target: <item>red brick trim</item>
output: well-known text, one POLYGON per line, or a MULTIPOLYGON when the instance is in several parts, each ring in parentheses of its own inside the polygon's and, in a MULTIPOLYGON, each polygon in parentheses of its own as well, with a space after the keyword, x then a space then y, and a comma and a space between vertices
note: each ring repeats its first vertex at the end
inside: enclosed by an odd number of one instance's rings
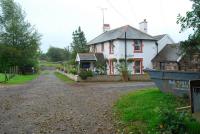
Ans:
MULTIPOLYGON (((140 74, 143 74, 143 67, 144 69, 143 62, 143 58, 134 58, 134 62, 137 61, 140 61, 140 74)), ((135 63, 134 63, 133 70, 134 70, 134 74, 136 74, 135 71, 136 73, 135 63)))

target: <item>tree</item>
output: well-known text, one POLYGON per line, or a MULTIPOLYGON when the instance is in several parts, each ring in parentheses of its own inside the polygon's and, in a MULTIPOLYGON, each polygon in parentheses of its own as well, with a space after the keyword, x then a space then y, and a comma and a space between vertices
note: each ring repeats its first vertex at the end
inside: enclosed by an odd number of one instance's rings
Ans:
MULTIPOLYGON (((5 47, 11 49, 11 48, 19 53, 19 55, 17 55, 15 64, 20 67, 28 66, 32 67, 36 67, 38 62, 38 52, 40 43, 40 39, 41 37, 35 29, 30 23, 25 20, 25 13, 22 9, 20 5, 16 3, 12 0, 0 0, 0 7, 1 5, 0 14, 0 45, 5 47)), ((7 63, 8 62, 12 62, 13 61, 8 59, 7 63)))
POLYGON ((0 73, 2 73, 6 71, 9 71, 7 67, 11 66, 15 66, 17 63, 17 57, 21 56, 20 55, 20 52, 15 48, 8 46, 4 45, 0 45, 0 73))
POLYGON ((65 55, 65 60, 68 61, 71 59, 71 52, 69 48, 70 47, 66 47, 65 49, 64 47, 65 55))
POLYGON ((181 31, 183 31, 189 28, 192 28, 194 31, 194 33, 189 36, 188 39, 188 40, 181 42, 181 48, 182 54, 191 55, 193 53, 199 53, 200 51, 200 0, 189 0, 193 2, 192 9, 192 11, 189 11, 187 12, 185 17, 184 17, 179 14, 177 19, 177 23, 180 24, 181 24, 181 31))
POLYGON ((80 26, 79 25, 78 30, 75 30, 72 35, 73 37, 72 36, 73 42, 71 43, 72 53, 72 59, 75 59, 77 53, 84 53, 89 51, 89 46, 88 48, 87 43, 84 32, 82 31, 80 26))
POLYGON ((54 47, 50 47, 48 50, 47 55, 51 61, 56 62, 60 61, 64 61, 65 60, 67 55, 66 56, 66 52, 65 49, 58 48, 54 47))

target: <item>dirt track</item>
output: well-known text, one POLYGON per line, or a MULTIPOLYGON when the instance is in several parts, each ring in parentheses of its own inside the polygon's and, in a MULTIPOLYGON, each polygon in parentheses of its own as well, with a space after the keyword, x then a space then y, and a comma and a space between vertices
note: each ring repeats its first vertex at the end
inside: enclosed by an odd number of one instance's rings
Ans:
POLYGON ((13 134, 19 134, 23 133, 28 134, 36 133, 80 134, 111 134, 115 133, 115 128, 113 124, 112 117, 112 106, 114 102, 121 94, 127 91, 136 89, 144 87, 153 86, 152 82, 140 83, 86 83, 66 84, 61 81, 55 77, 53 73, 41 75, 38 79, 28 84, 20 86, 4 87, 0 86, 0 133, 13 134))

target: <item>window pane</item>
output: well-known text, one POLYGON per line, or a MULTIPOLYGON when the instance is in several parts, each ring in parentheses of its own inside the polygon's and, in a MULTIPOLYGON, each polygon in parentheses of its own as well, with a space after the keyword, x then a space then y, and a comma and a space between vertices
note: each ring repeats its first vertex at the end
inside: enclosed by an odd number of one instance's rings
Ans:
POLYGON ((135 42, 134 49, 137 50, 141 50, 141 41, 137 40, 135 42))

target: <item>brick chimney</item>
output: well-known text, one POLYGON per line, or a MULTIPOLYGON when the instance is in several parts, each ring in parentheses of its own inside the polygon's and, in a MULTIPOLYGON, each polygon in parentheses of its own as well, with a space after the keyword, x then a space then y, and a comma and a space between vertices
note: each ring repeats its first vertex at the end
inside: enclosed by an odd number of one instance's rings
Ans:
POLYGON ((110 24, 104 24, 103 27, 103 32, 109 31, 110 29, 110 24))
POLYGON ((141 31, 147 33, 148 31, 148 29, 146 28, 148 28, 146 19, 143 19, 145 20, 139 23, 139 27, 141 31))

